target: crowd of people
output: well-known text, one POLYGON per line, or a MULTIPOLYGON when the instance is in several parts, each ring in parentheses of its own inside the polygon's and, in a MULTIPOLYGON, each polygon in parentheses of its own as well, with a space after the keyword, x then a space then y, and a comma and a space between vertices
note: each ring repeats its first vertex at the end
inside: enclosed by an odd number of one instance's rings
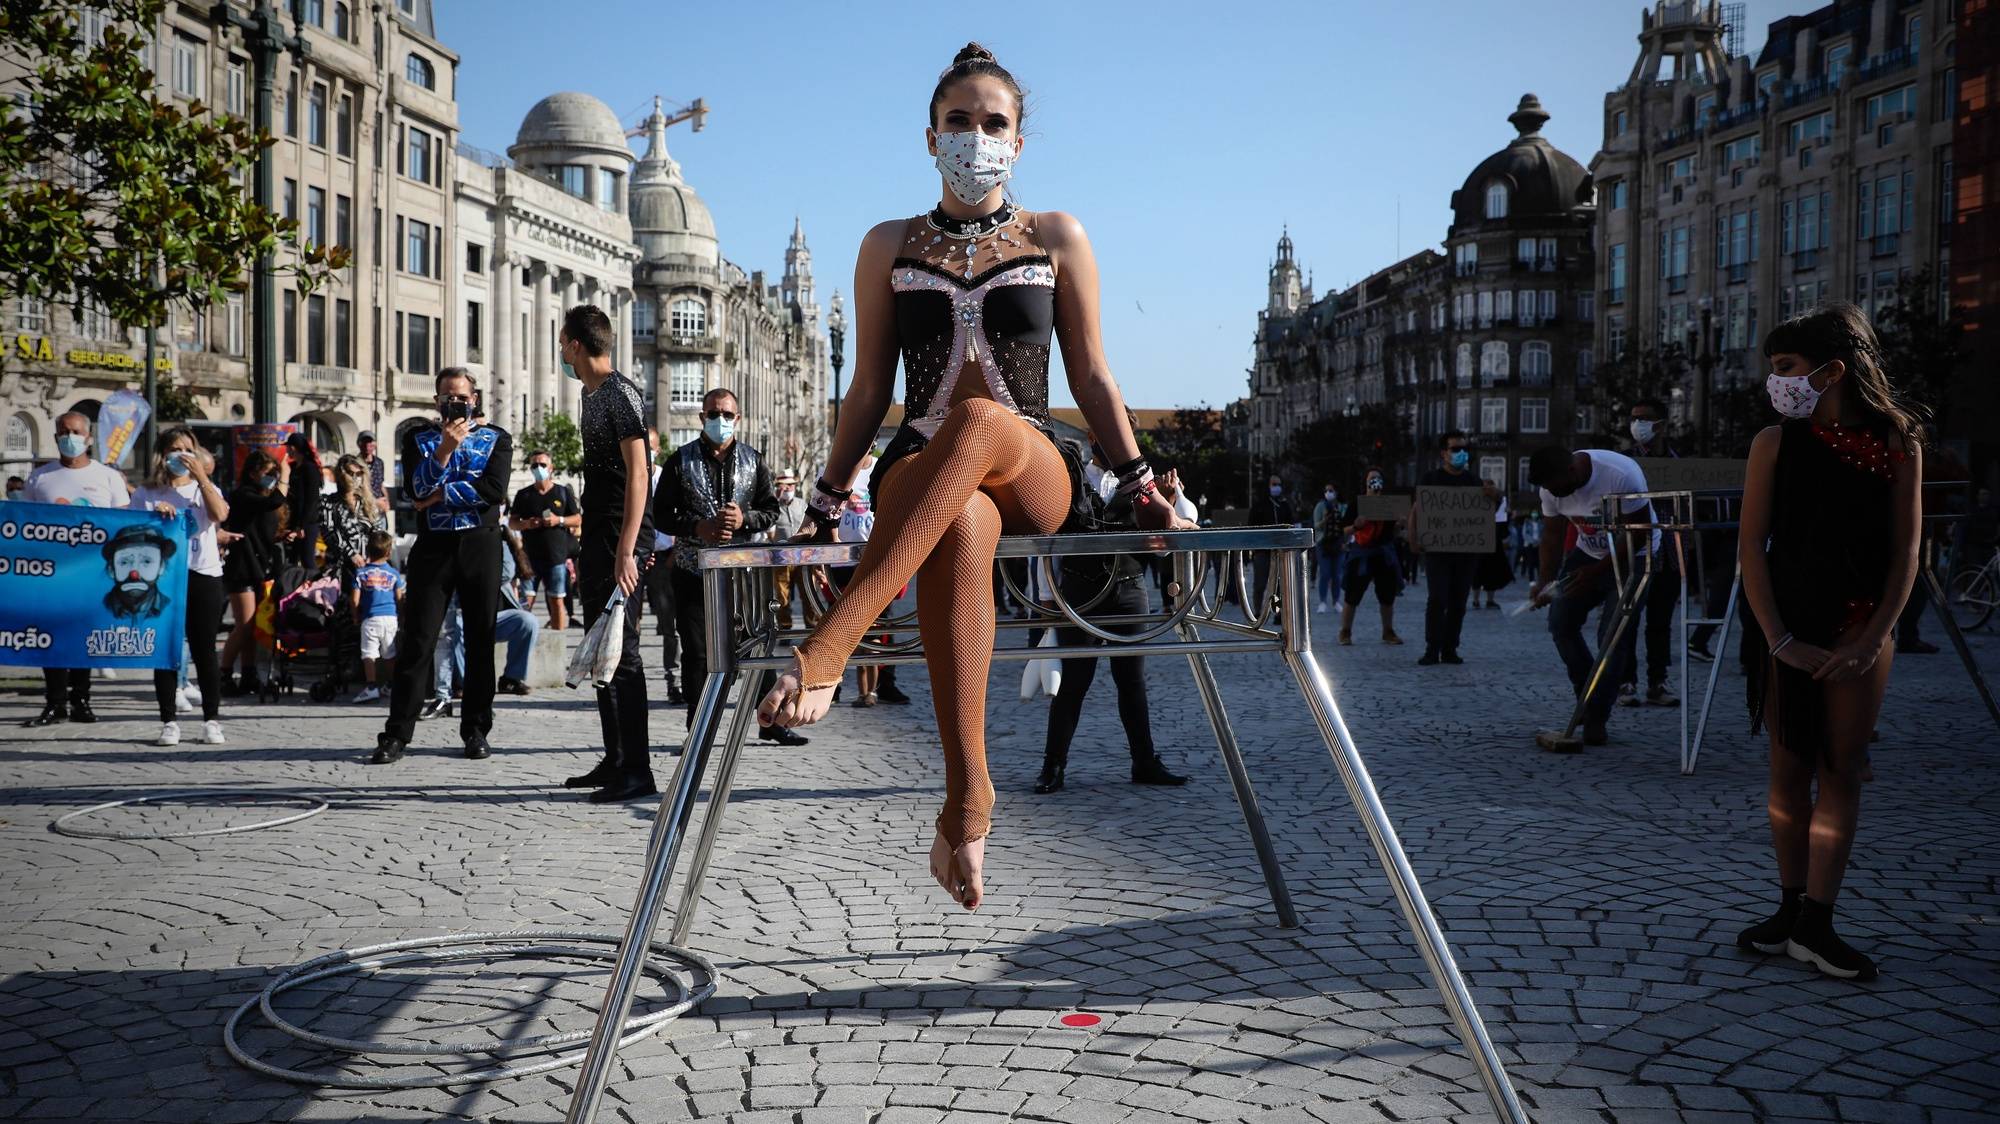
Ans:
MULTIPOLYGON (((55 419, 59 457, 8 491, 29 501, 147 509, 187 525, 186 629, 194 690, 174 668, 154 673, 162 746, 180 743, 179 715, 199 711, 201 742, 221 745, 220 699, 259 688, 257 613, 289 571, 312 570, 339 587, 334 633, 352 633, 362 703, 388 702, 370 762, 390 766, 405 757, 420 719, 455 716, 465 758, 489 757, 496 693, 527 694, 538 599, 556 632, 618 614, 623 632, 618 664, 596 693, 603 755, 590 770, 561 782, 604 804, 657 794, 642 621, 654 612, 668 703, 692 720, 706 677, 707 624, 697 552, 706 547, 770 539, 866 543, 857 564, 828 573, 829 608, 803 597, 806 629, 789 669, 760 677, 759 737, 793 747, 837 699, 852 662, 857 706, 908 703, 890 668, 852 659, 887 607, 914 588, 948 790, 931 851, 931 874, 967 910, 977 907, 994 790, 985 765, 985 691, 1003 586, 1038 587, 1035 571, 995 584, 999 536, 1108 528, 1192 529, 1200 517, 1171 471, 1154 474, 1098 349, 1094 258, 1074 218, 1018 209, 1000 193, 1020 144, 1020 87, 983 47, 967 46, 933 92, 928 140, 947 193, 933 212, 871 230, 856 269, 884 280, 857 292, 857 370, 828 463, 809 491, 739 438, 742 404, 727 388, 706 393, 699 436, 668 451, 645 421, 642 389, 613 366, 613 325, 594 305, 568 309, 558 334, 562 374, 581 383, 581 494, 559 480, 548 450, 527 451, 528 485, 512 490, 513 436, 484 419, 478 386, 464 367, 437 373, 435 419, 402 435, 398 478, 415 530, 398 566, 386 465, 370 435, 329 467, 303 433, 245 455, 227 496, 195 432, 178 426, 158 435, 140 488, 90 456, 91 419, 73 412, 55 419), (1058 438, 1048 419, 1048 357, 1056 335, 1092 434, 1086 450, 1058 438), (902 351, 906 420, 884 450, 873 444, 902 351), (954 325, 978 321, 990 301, 1007 312, 983 351, 954 325), (1073 269, 1089 294, 1059 296, 1053 278, 1073 269), (987 280, 968 287, 979 254, 987 280)), ((1633 404, 1625 449, 1545 447, 1528 459, 1536 510, 1516 512, 1500 484, 1473 472, 1467 434, 1443 433, 1406 514, 1388 504, 1382 467, 1367 465, 1355 503, 1330 482, 1307 509, 1274 474, 1246 521, 1313 528, 1311 594, 1320 613, 1339 603, 1338 644, 1351 646, 1358 606, 1373 589, 1384 645, 1400 645, 1394 602, 1420 571, 1427 590, 1419 667, 1467 663, 1465 618, 1523 575, 1578 703, 1582 736, 1544 741, 1549 749, 1606 744, 1614 706, 1677 703, 1667 686, 1671 620, 1686 577, 1699 577, 1710 616, 1730 562, 1740 565, 1750 722, 1770 735, 1769 814, 1779 885, 1777 913, 1739 937, 1744 950, 1787 954, 1835 977, 1871 978, 1874 964, 1835 935, 1831 918, 1858 822, 1868 743, 1888 680, 1894 644, 1916 574, 1924 433, 1880 367, 1880 348, 1864 313, 1836 302, 1781 323, 1764 340, 1769 398, 1783 421, 1759 434, 1750 450, 1737 536, 1701 538, 1709 564, 1699 576, 1678 572, 1693 531, 1661 527, 1640 459, 1676 456, 1659 400, 1633 404), (1477 489, 1495 524, 1491 547, 1468 552, 1425 549, 1423 504, 1447 505, 1439 489, 1477 489), (1621 560, 1654 576, 1635 618, 1614 638, 1621 560), (1595 651, 1583 631, 1596 612, 1595 651)), ((1155 557, 1127 555, 1068 559, 1055 581, 1129 634, 1164 576, 1155 557)), ((1136 785, 1184 785, 1155 749, 1141 655, 1112 655, 1111 673, 1136 785)), ((1036 794, 1059 793, 1096 658, 1067 655, 1051 706, 1036 794)), ((49 669, 37 726, 94 721, 88 669, 49 669)), ((781 627, 812 572, 775 573, 781 627)), ((1272 558, 1257 554, 1248 603, 1268 605, 1272 558)), ((1055 642, 1082 648, 1092 635, 1063 625, 1055 642)))

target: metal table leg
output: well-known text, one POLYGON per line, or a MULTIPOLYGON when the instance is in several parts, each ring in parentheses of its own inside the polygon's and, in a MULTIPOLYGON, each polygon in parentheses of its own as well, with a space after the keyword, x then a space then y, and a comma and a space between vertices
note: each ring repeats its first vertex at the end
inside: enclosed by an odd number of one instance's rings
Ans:
POLYGON ((1323 734, 1347 792, 1361 819, 1416 943, 1499 1118, 1512 1124, 1527 1124, 1528 1119, 1510 1083, 1446 941, 1342 717, 1326 678, 1310 652, 1287 652, 1287 660, 1323 734))
MULTIPOLYGON (((1275 852, 1246 767, 1223 705, 1219 687, 1205 656, 1198 652, 1189 652, 1187 656, 1200 695, 1225 762, 1231 784, 1263 871, 1281 928, 1297 928, 1299 920, 1284 880, 1282 867, 1275 852)), ((1185 622, 1178 629, 1185 640, 1198 641, 1196 628, 1185 622)))
POLYGON ((1944 586, 1938 578, 1932 565, 1927 560, 1919 566, 1920 576, 1929 589, 1933 606, 1941 623, 1996 725, 2000 725, 2000 706, 1979 668, 1959 626, 1951 616, 1944 586))
POLYGON ((747 736, 747 731, 757 700, 752 698, 762 675, 743 674, 727 741, 711 785, 709 801, 696 847, 688 869, 679 906, 674 915, 670 943, 680 943, 686 939, 696 912, 713 851, 733 784, 733 779, 747 736))
POLYGON ((1739 562, 1731 581, 1727 605, 1713 644, 1714 658, 1711 662, 1707 685, 1692 740, 1683 761, 1682 775, 1691 775, 1695 772, 1729 639, 1733 624, 1740 591, 1741 569, 1739 562))

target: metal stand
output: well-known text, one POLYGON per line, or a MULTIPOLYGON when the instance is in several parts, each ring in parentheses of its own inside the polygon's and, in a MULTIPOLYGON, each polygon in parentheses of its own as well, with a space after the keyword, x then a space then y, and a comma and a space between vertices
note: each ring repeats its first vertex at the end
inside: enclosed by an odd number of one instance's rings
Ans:
MULTIPOLYGON (((1007 538, 999 544, 998 558, 1055 558, 1073 555, 1174 552, 1178 588, 1159 613, 1086 619, 1052 586, 1053 610, 1031 619, 996 622, 1004 630, 1071 625, 1133 654, 1187 654, 1282 926, 1297 925, 1297 918, 1207 659, 1208 654, 1279 653, 1286 659, 1316 720, 1446 1007, 1500 1119, 1515 1124, 1528 1121, 1335 701, 1333 692, 1310 652, 1304 558, 1312 537, 1306 529, 1274 528, 1007 538), (1279 570, 1278 593, 1255 613, 1244 591, 1244 623, 1224 620, 1201 589, 1212 553, 1217 551, 1269 553, 1279 570), (1133 635, 1104 633, 1100 626, 1111 623, 1140 625, 1133 635)), ((683 754, 656 816, 637 897, 566 1119, 569 1124, 593 1122, 618 1049, 617 1030, 626 1018, 718 728, 723 697, 739 676, 744 682, 673 931, 685 935, 692 922, 749 721, 756 672, 789 666, 781 644, 805 633, 777 630, 761 607, 773 567, 853 564, 862 545, 765 545, 708 549, 702 553, 709 672, 683 754), (731 619, 732 583, 738 572, 753 585, 744 616, 731 619)), ((996 647, 994 658, 1012 660, 1109 655, 1103 646, 1069 646, 1049 648, 996 647)), ((901 664, 921 662, 921 639, 863 652, 868 663, 901 664)))

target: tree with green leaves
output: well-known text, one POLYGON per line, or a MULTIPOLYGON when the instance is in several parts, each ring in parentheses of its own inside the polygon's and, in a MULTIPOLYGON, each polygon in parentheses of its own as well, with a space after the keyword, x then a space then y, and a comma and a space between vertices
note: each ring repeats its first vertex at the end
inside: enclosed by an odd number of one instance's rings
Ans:
POLYGON ((1948 407, 1953 373, 1962 357, 1963 322, 1957 310, 1942 307, 1936 270, 1928 266, 1899 280, 1889 301, 1874 316, 1883 369, 1901 394, 1936 416, 1948 407))
POLYGON ((573 475, 581 470, 583 463, 583 453, 579 430, 573 419, 558 412, 546 415, 541 425, 524 430, 516 439, 516 448, 522 451, 522 459, 533 450, 544 450, 548 453, 554 472, 573 475))
POLYGON ((162 324, 172 308, 202 309, 248 287, 246 276, 261 251, 273 252, 278 269, 303 291, 316 287, 350 260, 347 248, 310 245, 295 222, 256 205, 245 190, 246 172, 273 139, 242 120, 196 101, 185 106, 161 95, 148 59, 165 0, 0 0, 0 121, 0 299, 22 296, 75 305, 90 303, 127 325, 162 324))
POLYGON ((1353 414, 1331 414, 1318 418, 1293 434, 1286 457, 1288 464, 1304 475, 1293 483, 1316 495, 1319 486, 1331 480, 1345 495, 1358 495, 1366 466, 1373 464, 1386 468, 1414 452, 1414 440, 1389 405, 1377 403, 1359 407, 1353 414))

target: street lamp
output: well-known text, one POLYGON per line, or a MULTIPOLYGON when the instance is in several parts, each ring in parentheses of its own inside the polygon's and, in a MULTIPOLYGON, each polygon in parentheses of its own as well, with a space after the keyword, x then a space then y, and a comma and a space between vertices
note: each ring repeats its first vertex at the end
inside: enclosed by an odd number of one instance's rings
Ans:
POLYGON ((833 424, 837 431, 840 404, 842 396, 841 373, 844 362, 844 346, 846 323, 843 298, 837 289, 832 299, 828 323, 830 346, 830 357, 834 378, 833 424))
POLYGON ((1691 407, 1694 441, 1703 456, 1709 451, 1710 412, 1709 408, 1712 373, 1719 359, 1714 346, 1713 315, 1707 299, 1703 297, 1698 328, 1691 326, 1689 330, 1689 355, 1697 371, 1697 380, 1693 389, 1691 407))

